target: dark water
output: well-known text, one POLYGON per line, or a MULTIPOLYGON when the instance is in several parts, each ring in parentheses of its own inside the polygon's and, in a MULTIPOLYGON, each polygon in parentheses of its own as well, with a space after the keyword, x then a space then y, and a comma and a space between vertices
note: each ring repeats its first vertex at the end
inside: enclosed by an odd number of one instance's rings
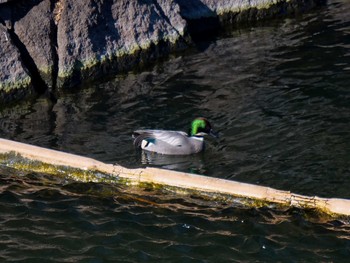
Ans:
MULTIPOLYGON (((172 57, 140 73, 131 73, 85 87, 80 91, 62 94, 55 106, 41 99, 0 110, 0 136, 6 138, 89 156, 99 160, 134 167, 150 165, 263 185, 308 195, 350 198, 350 123, 350 2, 345 0, 329 1, 327 6, 295 18, 288 18, 253 27, 225 32, 217 38, 198 42, 197 47, 185 54, 172 57), (177 158, 144 154, 134 149, 130 135, 135 128, 151 128, 187 130, 192 118, 205 115, 220 133, 220 140, 207 139, 207 149, 203 154, 177 158)), ((279 261, 285 262, 308 261, 336 262, 345 261, 350 254, 350 231, 348 219, 335 220, 320 218, 313 212, 294 209, 283 211, 271 208, 253 209, 230 203, 219 203, 147 189, 131 189, 121 186, 73 182, 39 174, 25 173, 0 167, 0 260, 20 262, 154 262, 204 262, 279 261)))

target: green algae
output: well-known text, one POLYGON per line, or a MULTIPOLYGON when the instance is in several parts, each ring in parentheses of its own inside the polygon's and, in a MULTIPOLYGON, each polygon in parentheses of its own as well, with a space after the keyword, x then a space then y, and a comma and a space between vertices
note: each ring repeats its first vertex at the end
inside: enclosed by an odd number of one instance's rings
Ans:
POLYGON ((239 205, 244 207, 255 208, 259 208, 266 207, 280 209, 285 209, 290 207, 288 203, 284 204, 276 203, 266 200, 260 200, 237 195, 235 196, 229 194, 210 192, 194 189, 185 188, 146 182, 142 182, 137 185, 144 189, 148 189, 167 192, 168 193, 173 193, 177 195, 192 197, 199 197, 204 200, 212 202, 213 201, 223 203, 227 203, 239 205))
POLYGON ((15 153, 11 152, 12 153, 0 154, 0 164, 9 167, 22 171, 28 171, 48 174, 77 181, 84 182, 111 183, 119 183, 120 181, 118 177, 101 173, 99 171, 85 170, 70 167, 66 166, 57 166, 25 158, 15 153))
MULTIPOLYGON (((293 208, 301 209, 307 218, 322 220, 327 220, 341 217, 341 215, 336 214, 311 204, 304 203, 300 203, 296 206, 287 200, 283 203, 278 203, 267 200, 250 198, 243 196, 212 192, 203 191, 199 189, 192 189, 149 182, 142 182, 125 178, 121 178, 116 175, 107 174, 92 170, 85 170, 64 166, 58 166, 24 158, 20 155, 13 152, 0 154, 0 165, 12 168, 21 171, 30 172, 34 172, 52 175, 64 179, 69 179, 73 181, 89 183, 89 182, 98 183, 103 183, 109 185, 125 185, 130 189, 134 187, 140 190, 153 190, 158 192, 171 193, 182 196, 186 196, 192 198, 199 198, 205 201, 233 205, 234 207, 253 208, 257 209, 266 208, 283 211, 293 208)), ((113 196, 113 190, 109 189, 108 191, 97 194, 104 196, 113 196)), ((138 200, 138 197, 130 197, 130 199, 138 200)))

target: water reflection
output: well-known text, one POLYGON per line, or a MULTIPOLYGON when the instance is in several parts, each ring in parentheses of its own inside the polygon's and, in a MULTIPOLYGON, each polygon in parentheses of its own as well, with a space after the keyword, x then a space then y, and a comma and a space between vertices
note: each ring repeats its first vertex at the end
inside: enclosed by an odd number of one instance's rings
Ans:
POLYGON ((202 174, 206 173, 203 154, 200 153, 189 156, 176 156, 159 154, 147 151, 141 150, 141 163, 145 165, 150 166, 149 165, 161 167, 165 169, 168 169, 180 171, 188 170, 193 173, 202 174))

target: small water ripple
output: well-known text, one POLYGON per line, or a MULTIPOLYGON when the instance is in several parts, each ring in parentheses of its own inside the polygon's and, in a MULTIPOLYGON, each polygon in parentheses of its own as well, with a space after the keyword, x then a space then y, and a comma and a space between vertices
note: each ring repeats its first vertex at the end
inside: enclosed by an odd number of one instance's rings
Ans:
MULTIPOLYGON (((106 261, 129 261, 168 260, 172 262, 174 258, 186 261, 199 260, 213 260, 230 255, 238 261, 258 256, 262 259, 274 258, 282 258, 294 251, 302 251, 303 257, 317 254, 320 258, 339 253, 339 250, 331 249, 315 252, 315 247, 325 246, 328 242, 349 242, 349 239, 338 238, 338 235, 349 236, 348 225, 332 223, 321 224, 305 221, 298 210, 287 212, 269 210, 237 209, 226 205, 226 210, 220 205, 213 206, 201 200, 176 198, 169 195, 163 198, 163 194, 153 193, 151 198, 157 205, 153 206, 131 199, 118 197, 113 199, 96 196, 79 195, 79 187, 72 194, 66 192, 60 198, 56 191, 52 190, 56 198, 49 200, 49 190, 38 189, 31 192, 18 188, 16 192, 5 191, 1 193, 0 205, 3 209, 3 196, 16 196, 16 210, 26 212, 24 217, 13 216, 11 212, 2 215, 8 219, 1 222, 0 238, 1 257, 10 260, 50 260, 50 254, 64 262, 82 261, 99 259, 106 261), (302 246, 297 242, 301 237, 306 241, 302 246), (291 239, 296 239, 294 247, 290 248, 291 239), (304 232, 305 228, 313 231, 309 235, 304 232), (61 210, 65 205, 67 210, 61 210), (321 243, 320 236, 324 238, 321 243), (43 209, 43 203, 47 209, 43 209), (30 210, 25 208, 31 206, 30 210)), ((51 262, 59 262, 54 258, 51 262)))

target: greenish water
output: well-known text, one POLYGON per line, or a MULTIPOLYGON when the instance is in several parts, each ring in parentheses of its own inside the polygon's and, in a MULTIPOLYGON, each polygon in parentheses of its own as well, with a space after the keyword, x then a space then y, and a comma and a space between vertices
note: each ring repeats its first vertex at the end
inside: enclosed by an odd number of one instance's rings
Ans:
MULTIPOLYGON (((350 180, 350 74, 350 2, 343 1, 329 1, 327 6, 296 18, 289 18, 254 27, 226 32, 215 38, 199 41, 196 47, 185 54, 172 57, 140 73, 130 73, 88 86, 79 91, 63 94, 54 105, 42 98, 0 110, 0 137, 6 138, 92 157, 102 161, 133 167, 150 165, 263 185, 308 195, 350 198, 348 187, 350 180), (218 140, 207 139, 207 151, 198 155, 183 157, 171 157, 148 155, 133 148, 131 134, 134 129, 149 128, 187 130, 191 120, 198 116, 206 116, 221 136, 218 140)), ((350 230, 348 217, 335 220, 320 218, 315 212, 292 209, 283 211, 272 208, 255 209, 236 204, 205 201, 193 196, 182 196, 149 189, 132 189, 122 186, 75 182, 65 179, 39 174, 20 172, 0 166, 0 260, 20 262, 169 262, 238 262, 265 261, 296 262, 301 261, 342 262, 350 255, 350 230)))

